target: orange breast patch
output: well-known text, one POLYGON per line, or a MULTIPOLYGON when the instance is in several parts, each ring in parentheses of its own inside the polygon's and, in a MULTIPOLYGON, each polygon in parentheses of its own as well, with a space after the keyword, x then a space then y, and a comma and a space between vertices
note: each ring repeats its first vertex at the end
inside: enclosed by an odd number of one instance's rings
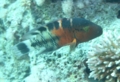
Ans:
POLYGON ((58 29, 54 29, 53 28, 52 33, 59 37, 59 44, 58 42, 59 46, 62 46, 72 42, 74 38, 73 36, 73 32, 69 31, 68 29, 64 29, 61 27, 58 29))

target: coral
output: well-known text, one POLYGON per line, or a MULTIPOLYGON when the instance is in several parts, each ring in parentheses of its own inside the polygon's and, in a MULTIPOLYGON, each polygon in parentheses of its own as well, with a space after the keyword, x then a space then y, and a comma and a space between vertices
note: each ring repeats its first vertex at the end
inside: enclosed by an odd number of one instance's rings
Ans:
POLYGON ((50 69, 45 67, 45 63, 39 63, 39 64, 31 66, 31 75, 25 78, 24 81, 27 82, 57 82, 56 79, 56 75, 54 71, 50 69))
POLYGON ((5 18, 6 23, 4 24, 9 25, 7 26, 14 28, 12 27, 17 27, 22 23, 24 15, 26 15, 24 13, 26 12, 27 14, 27 10, 28 11, 30 7, 30 2, 31 4, 30 0, 18 0, 16 1, 9 6, 7 12, 7 14, 5 18))
MULTIPOLYGON (((0 44, 1 42, 0 49, 0 82, 2 82, 3 78, 6 82, 20 82, 25 78, 31 76, 31 77, 27 79, 28 82, 33 81, 31 80, 35 81, 34 78, 38 79, 36 72, 35 74, 35 70, 38 72, 38 76, 44 80, 42 77, 49 71, 50 75, 47 77, 46 75, 46 81, 50 77, 54 75, 52 74, 56 75, 55 80, 57 77, 57 82, 87 82, 89 81, 84 78, 85 77, 84 73, 85 69, 84 64, 83 66, 82 62, 86 57, 85 53, 86 54, 90 47, 87 45, 92 41, 88 42, 88 44, 84 43, 85 47, 81 44, 77 47, 78 51, 79 52, 73 51, 75 52, 71 54, 65 52, 68 52, 67 48, 60 49, 56 51, 56 54, 51 53, 39 54, 35 51, 33 49, 33 53, 29 53, 29 58, 27 57, 23 58, 25 59, 18 60, 13 56, 17 54, 15 54, 11 53, 12 49, 11 47, 15 44, 21 41, 25 33, 32 29, 40 26, 43 25, 48 22, 53 21, 60 18, 67 17, 82 17, 90 20, 108 29, 111 29, 110 25, 112 24, 116 26, 119 26, 120 21, 115 21, 116 15, 115 13, 117 13, 119 9, 119 4, 115 4, 103 3, 102 0, 35 0, 0 0, 0 44), (32 70, 35 66, 30 64, 34 64, 39 67, 40 63, 45 63, 45 66, 42 70, 41 68, 37 70, 38 69, 32 70), (36 1, 46 1, 40 6, 37 5, 36 1), (69 8, 71 9, 67 11, 63 11, 65 9, 69 8), (31 73, 30 74, 30 70, 31 68, 31 73), (39 75, 40 73, 43 75, 39 75), (36 75, 35 77, 32 76, 36 75), (65 3, 68 2, 70 3, 65 3)), ((50 79, 50 81, 56 82, 54 81, 50 79)))
POLYGON ((4 32, 5 32, 5 26, 2 19, 0 19, 0 34, 4 32))
POLYGON ((45 0, 35 0, 35 1, 38 6, 42 6, 44 4, 45 0))
POLYGON ((62 2, 62 9, 66 16, 71 17, 72 10, 73 6, 73 1, 71 0, 66 0, 62 2))
MULTIPOLYGON (((12 44, 14 44, 15 40, 16 42, 18 38, 14 39, 15 38, 14 35, 15 32, 18 31, 20 32, 21 31, 17 29, 20 29, 25 28, 25 27, 21 25, 24 22, 30 21, 28 16, 26 16, 27 11, 29 11, 29 9, 28 9, 30 6, 29 2, 30 0, 2 0, 1 2, 0 0, 1 5, 0 3, 0 38, 1 36, 0 41, 1 45, 0 46, 0 68, 1 66, 0 71, 0 82, 18 82, 22 80, 20 79, 22 79, 28 75, 29 71, 29 62, 27 60, 23 61, 16 60, 12 52, 11 53, 12 48, 12 44), (5 81, 1 81, 1 78, 5 79, 5 81), (2 2, 3 1, 5 2, 2 2)), ((27 23, 26 25, 28 25, 27 23)), ((30 26, 30 23, 29 24, 30 26)))
POLYGON ((82 1, 78 0, 76 3, 77 7, 81 9, 85 7, 85 5, 82 1))
MULTIPOLYGON (((30 82, 30 78, 32 82, 32 80, 36 80, 36 82, 64 82, 87 82, 87 81, 85 78, 84 80, 85 76, 84 70, 85 72, 85 67, 83 63, 82 62, 85 58, 85 56, 80 54, 81 52, 80 53, 79 49, 72 53, 73 54, 67 53, 69 52, 69 48, 68 47, 70 46, 65 46, 61 48, 51 54, 46 54, 36 55, 39 57, 35 57, 35 53, 34 55, 33 53, 34 57, 33 56, 29 57, 33 60, 30 61, 33 62, 31 66, 31 73, 27 78, 26 77, 24 81, 26 82, 30 82), (36 58, 38 59, 33 59, 36 58)), ((28 54, 31 55, 33 54, 28 54)))
POLYGON ((117 29, 118 30, 108 31, 103 34, 104 35, 101 40, 102 40, 100 44, 98 44, 95 46, 93 51, 89 52, 88 56, 88 60, 87 62, 88 66, 91 71, 90 76, 89 74, 89 78, 94 77, 92 78, 101 80, 104 79, 105 81, 106 82, 120 82, 120 36, 119 36, 120 34, 119 33, 120 31, 117 29))
MULTIPOLYGON (((6 36, 2 34, 0 35, 1 39, 0 37, 0 42, 2 42, 2 44, 0 46, 0 78, 1 78, 5 79, 5 82, 12 82, 10 81, 14 82, 18 82, 22 80, 21 79, 27 75, 28 75, 29 71, 29 62, 27 60, 23 61, 17 61, 13 55, 11 51, 11 45, 13 42, 14 41, 8 38, 6 38, 6 36)), ((0 82, 4 82, 4 81, 0 81, 0 82)))

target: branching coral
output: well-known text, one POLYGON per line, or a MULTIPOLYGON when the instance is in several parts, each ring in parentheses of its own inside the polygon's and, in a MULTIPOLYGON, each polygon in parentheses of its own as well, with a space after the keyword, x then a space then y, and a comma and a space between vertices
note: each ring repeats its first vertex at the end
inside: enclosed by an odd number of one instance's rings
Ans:
POLYGON ((117 31, 112 32, 109 31, 105 33, 103 38, 101 44, 99 44, 94 48, 95 50, 89 53, 88 57, 88 61, 87 62, 88 66, 91 71, 90 76, 89 74, 90 79, 92 77, 95 79, 100 79, 98 80, 104 79, 105 81, 106 82, 120 82, 120 39, 119 32, 117 31))

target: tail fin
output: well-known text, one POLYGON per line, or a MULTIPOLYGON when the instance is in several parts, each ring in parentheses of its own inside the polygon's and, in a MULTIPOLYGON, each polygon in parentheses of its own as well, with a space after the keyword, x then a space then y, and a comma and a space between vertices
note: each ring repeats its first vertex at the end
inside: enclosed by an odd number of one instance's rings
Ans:
POLYGON ((18 55, 16 56, 19 57, 24 56, 25 55, 31 51, 31 45, 30 47, 31 44, 29 40, 28 40, 21 42, 17 44, 13 47, 13 50, 14 54, 18 55))

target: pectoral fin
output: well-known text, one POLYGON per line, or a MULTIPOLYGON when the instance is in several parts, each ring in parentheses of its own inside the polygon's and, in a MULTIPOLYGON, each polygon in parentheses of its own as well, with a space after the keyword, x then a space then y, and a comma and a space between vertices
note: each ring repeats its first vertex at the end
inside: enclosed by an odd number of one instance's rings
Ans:
POLYGON ((76 43, 76 39, 74 38, 72 42, 67 44, 68 45, 70 45, 70 52, 74 51, 77 44, 76 43))

